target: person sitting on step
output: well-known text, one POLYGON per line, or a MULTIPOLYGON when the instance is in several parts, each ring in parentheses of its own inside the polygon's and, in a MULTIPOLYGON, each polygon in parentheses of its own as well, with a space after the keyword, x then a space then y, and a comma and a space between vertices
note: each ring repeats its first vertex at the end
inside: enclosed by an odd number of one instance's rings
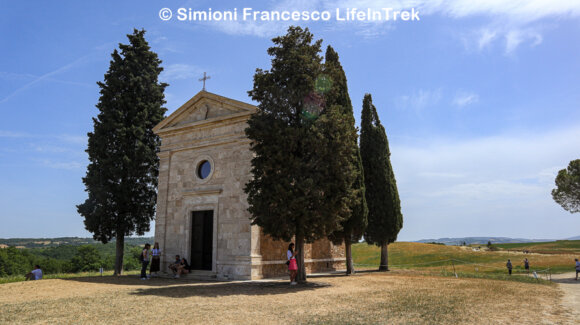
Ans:
POLYGON ((175 261, 171 264, 169 265, 169 269, 171 269, 175 277, 176 273, 177 275, 178 268, 181 262, 180 254, 175 256, 175 261))
POLYGON ((190 272, 189 267, 190 269, 190 267, 186 259, 184 258, 182 258, 180 263, 178 267, 177 268, 177 273, 175 276, 175 278, 179 278, 182 274, 186 274, 190 272))

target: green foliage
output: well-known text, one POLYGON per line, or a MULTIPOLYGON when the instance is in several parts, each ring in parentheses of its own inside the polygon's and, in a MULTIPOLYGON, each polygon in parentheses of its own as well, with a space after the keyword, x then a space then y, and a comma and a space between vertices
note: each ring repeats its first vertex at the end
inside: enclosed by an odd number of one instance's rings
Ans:
POLYGON ((0 249, 0 276, 5 276, 15 274, 25 274, 31 270, 34 262, 34 256, 33 256, 27 252, 22 252, 18 249, 12 247, 0 249))
POLYGON ((130 248, 129 253, 125 256, 125 260, 124 265, 126 270, 133 270, 140 269, 141 267, 141 263, 139 260, 139 258, 142 252, 143 248, 144 247, 138 246, 134 246, 130 248))
MULTIPOLYGON (((0 238, 0 244, 11 246, 20 246, 26 248, 45 248, 60 247, 59 252, 63 246, 78 246, 88 244, 100 243, 92 238, 70 237, 57 237, 55 238, 0 238)), ((152 242, 154 237, 127 237, 125 240, 125 244, 132 245, 142 245, 148 242, 152 242)))
POLYGON ((576 213, 580 212, 580 159, 570 161, 570 162, 567 168, 559 171, 555 180, 556 188, 552 190, 552 195, 553 199, 567 211, 571 213, 576 213))
MULTIPOLYGON (((251 171, 254 176, 244 189, 247 194, 252 223, 261 226, 264 232, 274 238, 289 241, 295 235, 297 251, 302 252, 304 241, 312 241, 328 235, 340 227, 340 223, 350 215, 350 190, 355 178, 352 156, 356 154, 351 144, 357 135, 343 117, 344 108, 337 105, 325 105, 324 94, 316 90, 316 81, 320 78, 323 68, 319 54, 321 40, 313 42, 313 36, 307 29, 303 30, 299 27, 290 27, 287 34, 273 39, 274 46, 268 49, 268 54, 272 56, 272 65, 270 70, 257 69, 254 78, 254 87, 248 94, 259 103, 259 110, 249 119, 246 134, 251 141, 251 149, 254 154, 251 171)), ((304 280, 304 269, 299 254, 299 279, 304 280)))
POLYGON ((145 31, 134 30, 133 34, 127 35, 130 44, 119 44, 120 54, 115 48, 104 82, 98 82, 101 95, 97 107, 100 111, 97 118, 93 118, 94 131, 88 134, 89 139, 87 152, 90 160, 83 182, 88 193, 88 200, 77 206, 79 214, 83 215, 86 229, 94 234, 93 238, 105 243, 116 237, 118 243, 116 270, 122 272, 123 238, 132 234, 142 235, 150 229, 150 221, 154 219, 159 158, 157 156, 161 139, 152 130, 164 117, 165 110, 164 90, 167 84, 158 82, 158 77, 163 69, 156 53, 151 50, 144 37, 145 31))
POLYGON ((368 225, 364 237, 368 243, 381 246, 395 241, 399 232, 403 225, 403 220, 395 177, 391 164, 388 141, 385 130, 380 121, 375 107, 372 103, 372 98, 370 94, 366 94, 363 101, 361 124, 361 134, 360 149, 365 176, 366 196, 368 207, 368 225))
MULTIPOLYGON (((355 179, 349 191, 349 208, 351 212, 349 216, 341 224, 341 229, 338 230, 331 234, 330 238, 336 243, 342 242, 346 237, 349 241, 348 245, 352 242, 356 242, 361 239, 367 226, 367 218, 368 210, 365 195, 364 175, 361 156, 356 136, 351 139, 350 145, 355 154, 351 156, 350 164, 354 167, 355 179)), ((348 122, 349 131, 356 135, 355 121, 352 104, 348 92, 347 81, 345 73, 340 63, 338 53, 330 46, 328 46, 325 54, 324 73, 333 81, 325 94, 326 105, 337 105, 342 108, 343 119, 348 122)))
POLYGON ((52 258, 36 254, 29 250, 25 249, 19 249, 12 247, 0 249, 0 277, 4 277, 16 275, 23 275, 32 270, 34 265, 40 265, 44 273, 71 272, 71 265, 69 261, 52 258))
POLYGON ((78 248, 77 253, 72 259, 71 262, 73 266, 73 271, 78 272, 93 271, 97 271, 102 265, 102 258, 98 250, 94 246, 90 245, 83 245, 78 248))
MULTIPOLYGON (((95 244, 79 246, 65 245, 58 247, 23 249, 19 249, 12 247, 0 249, 0 278, 13 278, 19 281, 24 279, 23 275, 29 272, 36 264, 40 265, 45 275, 90 271, 97 271, 101 266, 106 270, 113 270, 115 261, 115 243, 109 243, 107 244, 95 244)), ((143 247, 126 244, 124 248, 130 252, 124 258, 124 270, 135 270, 140 269, 141 266, 137 258, 143 247)))

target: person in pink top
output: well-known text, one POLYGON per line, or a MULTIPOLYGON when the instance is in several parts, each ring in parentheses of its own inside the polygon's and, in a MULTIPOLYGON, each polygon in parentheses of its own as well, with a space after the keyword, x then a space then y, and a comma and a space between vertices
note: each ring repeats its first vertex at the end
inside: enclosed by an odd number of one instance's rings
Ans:
POLYGON ((297 275, 297 271, 298 269, 296 259, 295 257, 298 253, 298 251, 294 251, 294 243, 290 243, 288 247, 287 255, 287 259, 288 269, 290 273, 290 277, 291 285, 296 285, 297 283, 295 280, 297 275))

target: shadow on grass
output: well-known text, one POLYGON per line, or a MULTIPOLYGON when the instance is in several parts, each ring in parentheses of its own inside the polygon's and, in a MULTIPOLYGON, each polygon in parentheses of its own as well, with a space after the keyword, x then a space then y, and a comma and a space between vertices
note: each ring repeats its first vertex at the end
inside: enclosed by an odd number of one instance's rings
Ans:
POLYGON ((157 296, 175 298, 183 298, 196 296, 201 297, 220 297, 236 295, 244 295, 248 296, 263 295, 282 295, 295 292, 311 291, 330 286, 329 284, 317 282, 311 282, 290 286, 287 281, 253 281, 251 282, 201 282, 178 285, 160 288, 152 288, 138 289, 131 295, 142 296, 157 296))
POLYGON ((578 284, 580 288, 580 280, 575 280, 575 277, 573 276, 569 278, 556 278, 552 277, 552 282, 566 284, 578 284))
MULTIPOLYGON (((153 278, 146 280, 142 280, 136 275, 128 275, 126 276, 104 276, 76 277, 66 278, 62 280, 96 284, 108 284, 124 286, 140 286, 131 294, 136 295, 146 295, 170 297, 182 297, 197 296, 216 297, 232 295, 267 295, 286 294, 290 292, 295 292, 313 290, 330 286, 330 284, 317 281, 311 281, 304 283, 290 286, 288 280, 278 280, 238 281, 207 281, 184 278, 175 279, 173 278, 153 278)), ((345 276, 342 274, 335 275, 319 275, 309 276, 309 278, 319 278, 339 276, 345 276)))
POLYGON ((177 279, 162 277, 156 277, 146 280, 141 280, 139 275, 128 275, 118 276, 110 275, 108 276, 93 276, 77 277, 63 278, 62 280, 79 282, 83 283, 104 284, 108 284, 128 286, 132 285, 137 286, 166 287, 178 284, 180 285, 188 283, 204 283, 202 281, 184 278, 177 279))

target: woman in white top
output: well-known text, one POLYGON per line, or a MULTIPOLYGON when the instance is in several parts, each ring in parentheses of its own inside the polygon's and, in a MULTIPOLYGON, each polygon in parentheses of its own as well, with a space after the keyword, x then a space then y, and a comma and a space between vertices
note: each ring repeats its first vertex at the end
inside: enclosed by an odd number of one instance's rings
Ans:
POLYGON ((150 269, 150 275, 153 276, 153 274, 157 275, 160 270, 160 254, 159 243, 155 241, 153 249, 151 251, 151 257, 152 257, 150 269))
POLYGON ((298 252, 299 251, 294 251, 294 243, 290 243, 288 247, 287 256, 288 262, 287 262, 290 275, 291 285, 295 285, 297 284, 295 281, 297 274, 297 269, 298 271, 296 259, 295 257, 298 252))

